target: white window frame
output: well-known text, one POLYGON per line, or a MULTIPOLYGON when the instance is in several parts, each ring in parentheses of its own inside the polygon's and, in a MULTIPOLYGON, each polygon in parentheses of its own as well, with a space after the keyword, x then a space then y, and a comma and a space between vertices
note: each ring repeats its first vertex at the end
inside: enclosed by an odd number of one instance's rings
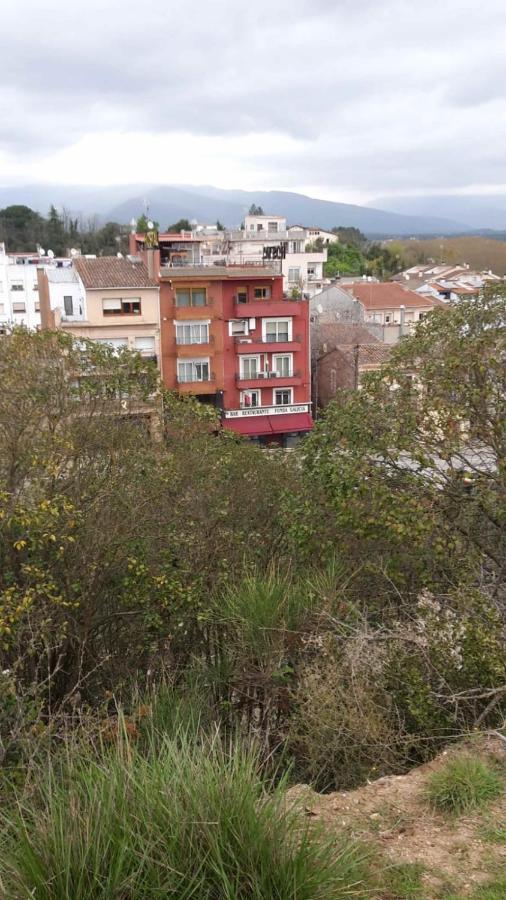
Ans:
POLYGON ((257 285, 253 287, 253 300, 255 301, 270 300, 272 295, 271 289, 270 285, 257 285), (257 291, 265 292, 263 296, 257 297, 256 294, 257 291))
POLYGON ((176 334, 176 344, 179 346, 183 346, 205 344, 209 344, 209 332, 210 320, 201 320, 197 321, 189 320, 178 320, 175 322, 176 334), (207 336, 206 340, 180 340, 178 334, 178 328, 190 328, 190 338, 192 338, 192 328, 198 326, 200 330, 200 337, 202 337, 201 328, 207 328, 206 334, 207 336))
POLYGON ((278 387, 273 389, 272 400, 272 406, 282 406, 293 405, 293 388, 289 387, 278 387), (289 393, 289 398, 290 398, 288 403, 276 403, 276 393, 280 391, 285 391, 289 393))
POLYGON ((300 276, 301 271, 301 267, 293 267, 289 267, 288 272, 288 283, 298 283, 300 280, 301 274, 300 276), (296 273, 295 278, 293 273, 296 273))
POLYGON ((289 361, 289 372, 283 372, 276 377, 284 377, 286 378, 293 377, 293 353, 284 353, 282 354, 273 354, 272 359, 272 371, 277 373, 277 360, 288 359, 289 361))
POLYGON ((291 317, 275 317, 271 318, 262 318, 262 341, 265 343, 273 343, 280 342, 285 343, 285 341, 267 341, 267 324, 286 322, 288 323, 288 337, 286 342, 291 342, 293 339, 292 335, 293 333, 293 321, 291 317))
POLYGON ((109 345, 116 355, 121 349, 128 349, 129 345, 128 337, 127 336, 123 337, 95 338, 94 342, 100 345, 109 345))
POLYGON ((134 349, 142 355, 147 356, 154 356, 156 353, 156 341, 154 335, 143 335, 134 337, 134 349), (149 341, 149 346, 142 346, 137 342, 146 342, 149 341))
POLYGON ((249 390, 240 392, 240 408, 258 408, 262 406, 261 399, 261 389, 251 389, 249 390), (256 403, 246 404, 245 400, 247 394, 251 396, 256 395, 256 403))
POLYGON ((263 377, 259 374, 262 371, 261 366, 261 358, 259 354, 253 354, 251 355, 240 355, 239 359, 240 361, 240 375, 241 379, 249 379, 251 380, 259 377, 263 377), (257 372, 255 376, 250 374, 246 375, 244 369, 244 364, 246 360, 256 360, 257 366, 257 372))
POLYGON ((12 311, 14 315, 25 314, 27 311, 26 301, 23 299, 18 300, 12 300, 12 311), (21 306, 22 304, 23 308, 21 309, 14 309, 15 305, 21 306))
POLYGON ((234 337, 249 336, 249 319, 235 319, 229 321, 229 336, 234 337), (234 327, 243 325, 243 331, 234 331, 234 327))
POLYGON ((183 357, 177 360, 177 379, 178 383, 208 383, 211 379, 210 361, 209 357, 196 358, 188 359, 183 357), (207 365, 208 369, 208 378, 201 378, 193 377, 191 379, 181 378, 179 371, 179 366, 185 366, 187 365, 192 365, 192 376, 195 374, 196 367, 199 365, 207 365))

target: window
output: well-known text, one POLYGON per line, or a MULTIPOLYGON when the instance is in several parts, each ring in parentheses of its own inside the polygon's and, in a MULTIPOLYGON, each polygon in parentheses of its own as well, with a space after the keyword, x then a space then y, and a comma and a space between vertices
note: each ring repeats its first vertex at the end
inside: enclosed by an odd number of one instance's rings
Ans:
POLYGON ((257 408, 261 406, 261 390, 251 390, 247 391, 241 392, 240 397, 240 408, 257 408))
POLYGON ((285 355, 273 355, 273 369, 278 377, 292 377, 293 371, 293 354, 287 354, 285 355))
POLYGON ((209 343, 209 322, 176 322, 176 343, 180 345, 189 344, 205 344, 209 343))
POLYGON ((229 322, 229 336, 243 336, 249 334, 249 324, 248 320, 235 320, 229 322))
POLYGON ((240 356, 240 374, 242 379, 252 379, 257 378, 260 368, 260 356, 240 356))
POLYGON ((255 299, 269 299, 271 295, 271 291, 270 287, 254 287, 254 295, 255 299))
POLYGON ((127 299, 117 298, 108 298, 102 300, 103 316, 124 315, 141 315, 141 303, 140 298, 131 298, 127 299))
POLYGON ((38 292, 38 285, 36 282, 33 286, 33 291, 38 292))
POLYGON ((150 356, 155 356, 155 340, 154 336, 143 336, 141 337, 135 337, 134 343, 135 347, 135 350, 143 355, 150 356))
POLYGON ((13 313, 25 313, 26 311, 26 307, 24 302, 23 301, 19 302, 13 301, 12 306, 13 313))
POLYGON ((273 396, 274 405, 279 406, 284 406, 292 404, 292 395, 293 393, 291 388, 274 389, 273 396))
POLYGON ((308 264, 307 268, 307 272, 308 276, 316 276, 317 272, 316 271, 316 264, 308 264))
POLYGON ((419 312, 418 319, 421 320, 425 318, 426 316, 426 312, 419 312))
POLYGON ((207 305, 206 290, 205 288, 185 288, 185 289, 176 289, 176 307, 202 307, 207 305))
POLYGON ((73 300, 72 296, 64 296, 63 301, 64 299, 64 312, 66 316, 73 316, 73 300))
POLYGON ((391 323, 392 319, 392 314, 388 313, 389 314, 385 314, 384 319, 385 324, 387 324, 391 323))
POLYGON ((247 288, 242 288, 244 289, 238 289, 236 297, 237 303, 246 303, 248 299, 248 293, 247 288))
POLYGON ((10 287, 11 291, 23 291, 24 289, 24 285, 22 281, 12 281, 10 287))
POLYGON ((201 382, 210 380, 209 373, 209 359, 196 359, 194 360, 179 360, 177 372, 179 382, 201 382))
POLYGON ((272 221, 268 222, 268 231, 271 232, 277 232, 278 230, 278 223, 275 221, 272 221))
POLYGON ((292 340, 292 319, 262 319, 263 340, 266 342, 287 342, 292 340))
POLYGON ((300 279, 300 270, 299 266, 294 268, 289 268, 288 273, 288 281, 291 282, 298 282, 300 279))

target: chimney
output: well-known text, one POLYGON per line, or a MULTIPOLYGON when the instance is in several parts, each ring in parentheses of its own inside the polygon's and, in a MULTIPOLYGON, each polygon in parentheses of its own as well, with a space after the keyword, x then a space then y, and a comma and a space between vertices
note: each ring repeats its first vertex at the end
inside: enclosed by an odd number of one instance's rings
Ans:
POLYGON ((399 336, 403 336, 404 332, 405 324, 405 305, 401 304, 400 307, 400 325, 399 336))
POLYGON ((44 267, 37 267, 37 273, 38 295, 41 320, 41 326, 42 330, 54 330, 56 326, 54 312, 51 310, 50 301, 49 282, 44 267))

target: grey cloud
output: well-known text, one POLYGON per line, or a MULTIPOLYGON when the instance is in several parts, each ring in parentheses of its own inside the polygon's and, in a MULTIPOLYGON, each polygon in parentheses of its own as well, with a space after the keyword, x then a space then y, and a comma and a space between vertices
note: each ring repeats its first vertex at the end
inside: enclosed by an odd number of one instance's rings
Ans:
MULTIPOLYGON (((385 189, 414 179, 430 185, 468 182, 478 177, 480 167, 503 179, 504 134, 492 150, 478 150, 476 125, 460 121, 461 111, 493 97, 503 105, 497 68, 506 13, 502 0, 485 0, 481 3, 428 0, 422 7, 407 0, 259 0, 246 4, 233 4, 228 0, 195 0, 183 7, 160 0, 89 1, 80 13, 66 0, 46 0, 44 16, 35 0, 26 0, 22 20, 17 5, 7 0, 0 37, 3 76, 9 87, 0 98, 0 148, 27 160, 69 145, 87 134, 109 130, 166 133, 185 131, 195 135, 280 134, 301 140, 304 149, 290 157, 273 156, 270 165, 286 186, 304 181, 332 185, 351 180, 364 189, 385 189)), ((484 139, 491 135, 493 123, 479 121, 484 139)))

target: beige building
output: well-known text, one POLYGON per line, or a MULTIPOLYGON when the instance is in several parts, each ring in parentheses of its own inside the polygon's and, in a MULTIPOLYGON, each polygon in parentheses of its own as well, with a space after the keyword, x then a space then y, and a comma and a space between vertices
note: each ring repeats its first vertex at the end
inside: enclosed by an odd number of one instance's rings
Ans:
POLYGON ((131 259, 111 257, 88 258, 82 257, 74 260, 73 267, 77 280, 80 303, 61 302, 43 271, 38 271, 42 327, 59 328, 77 337, 82 337, 109 344, 115 348, 126 347, 139 352, 146 357, 155 358, 160 367, 160 312, 158 283, 149 276, 145 263, 131 259))

